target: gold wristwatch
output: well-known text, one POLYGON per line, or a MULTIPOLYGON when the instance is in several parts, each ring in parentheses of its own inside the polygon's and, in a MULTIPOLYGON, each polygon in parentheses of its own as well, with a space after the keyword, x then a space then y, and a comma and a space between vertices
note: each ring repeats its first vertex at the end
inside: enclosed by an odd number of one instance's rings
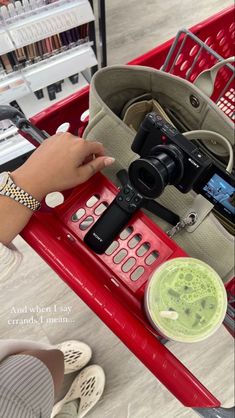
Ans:
POLYGON ((0 195, 7 196, 9 197, 33 211, 39 210, 41 206, 41 203, 28 193, 15 184, 11 178, 9 172, 2 172, 4 173, 0 173, 0 195))

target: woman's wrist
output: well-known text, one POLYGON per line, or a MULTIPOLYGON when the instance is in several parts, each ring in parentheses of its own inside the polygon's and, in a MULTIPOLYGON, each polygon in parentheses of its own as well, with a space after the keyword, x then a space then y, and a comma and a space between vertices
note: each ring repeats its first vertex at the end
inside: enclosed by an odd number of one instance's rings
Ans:
MULTIPOLYGON (((25 227, 33 214, 32 210, 14 199, 12 199, 6 195, 0 196, 0 242, 6 246, 8 246, 11 242, 25 227)), ((40 201, 44 198, 47 193, 45 189, 41 186, 40 179, 36 178, 35 174, 30 170, 26 170, 24 166, 23 166, 9 174, 15 184, 33 197, 38 201, 40 201)))
POLYGON ((14 183, 26 192, 28 193, 40 202, 42 201, 49 192, 46 187, 40 180, 40 178, 35 178, 35 174, 34 176, 33 173, 26 172, 28 171, 24 169, 24 165, 9 174, 14 183))

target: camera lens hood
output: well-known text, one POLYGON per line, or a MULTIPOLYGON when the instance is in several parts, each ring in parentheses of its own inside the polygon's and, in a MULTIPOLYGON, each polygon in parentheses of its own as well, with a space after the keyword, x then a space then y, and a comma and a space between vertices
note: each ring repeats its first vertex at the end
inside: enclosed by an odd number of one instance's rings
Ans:
POLYGON ((150 155, 154 156, 158 157, 157 156, 163 152, 167 154, 170 158, 171 157, 175 164, 175 169, 172 173, 172 175, 169 183, 171 184, 178 185, 181 180, 184 174, 184 168, 183 155, 180 149, 171 143, 170 145, 159 145, 151 149, 150 155))
POLYGON ((160 145, 155 147, 151 150, 150 155, 144 158, 140 158, 132 162, 129 168, 129 177, 133 185, 137 190, 140 193, 147 198, 156 198, 162 194, 166 185, 171 184, 177 185, 181 179, 184 173, 183 156, 180 150, 173 145, 160 145))
POLYGON ((147 198, 155 198, 161 195, 167 183, 168 174, 165 166, 160 162, 150 157, 151 158, 140 158, 132 162, 129 168, 129 177, 131 182, 138 192, 147 198), (155 167, 157 163, 157 168, 155 167))

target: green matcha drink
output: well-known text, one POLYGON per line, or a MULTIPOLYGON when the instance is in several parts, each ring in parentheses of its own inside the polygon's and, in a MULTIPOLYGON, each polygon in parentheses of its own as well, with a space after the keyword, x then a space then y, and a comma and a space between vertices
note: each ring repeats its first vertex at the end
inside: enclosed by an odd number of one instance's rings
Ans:
POLYGON ((207 264, 199 260, 191 258, 177 258, 166 262, 159 267, 153 274, 146 289, 145 300, 146 311, 152 325, 163 335, 169 339, 184 342, 194 342, 203 340, 213 334, 219 327, 224 319, 227 307, 227 298, 225 289, 222 281, 216 272, 207 264))

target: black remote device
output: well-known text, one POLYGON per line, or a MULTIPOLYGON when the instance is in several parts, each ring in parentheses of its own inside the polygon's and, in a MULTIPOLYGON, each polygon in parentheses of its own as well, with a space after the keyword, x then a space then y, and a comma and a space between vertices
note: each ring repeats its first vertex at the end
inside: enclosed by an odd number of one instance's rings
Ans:
POLYGON ((84 242, 96 253, 100 254, 104 253, 120 232, 126 225, 133 215, 143 204, 144 197, 136 191, 130 183, 127 183, 118 194, 106 210, 84 237, 84 242))

